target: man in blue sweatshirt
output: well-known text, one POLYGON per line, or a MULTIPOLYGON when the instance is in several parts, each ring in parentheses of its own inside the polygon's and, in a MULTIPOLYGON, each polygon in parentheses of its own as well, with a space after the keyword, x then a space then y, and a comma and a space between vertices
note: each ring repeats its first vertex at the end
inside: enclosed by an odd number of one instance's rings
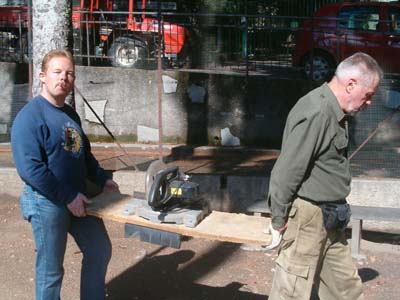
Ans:
POLYGON ((86 177, 101 186, 104 191, 118 191, 118 184, 108 177, 92 154, 89 141, 83 131, 78 114, 69 106, 63 102, 74 87, 75 74, 73 58, 70 52, 62 50, 52 50, 44 57, 39 75, 42 87, 40 95, 33 98, 18 114, 12 126, 11 141, 15 165, 19 174, 25 185, 21 198, 21 209, 23 217, 30 222, 37 250, 36 265, 36 300, 52 300, 60 299, 60 291, 64 272, 63 264, 68 232, 72 235, 83 254, 81 277, 81 299, 99 300, 105 298, 105 277, 108 263, 111 257, 111 243, 102 220, 92 216, 87 216, 85 207, 91 201, 84 195, 86 177))

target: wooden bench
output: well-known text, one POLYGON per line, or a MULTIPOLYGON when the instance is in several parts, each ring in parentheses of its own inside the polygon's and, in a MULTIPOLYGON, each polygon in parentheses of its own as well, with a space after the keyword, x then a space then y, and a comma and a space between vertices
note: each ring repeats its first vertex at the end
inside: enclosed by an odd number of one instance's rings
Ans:
MULTIPOLYGON (((400 222, 400 208, 380 207, 365 206, 361 206, 351 205, 351 210, 352 214, 351 219, 351 224, 352 230, 351 237, 351 249, 352 257, 357 259, 364 258, 360 253, 360 244, 362 236, 362 226, 363 220, 385 221, 400 222)), ((268 206, 266 200, 259 200, 247 208, 247 212, 252 213, 256 215, 266 214, 270 214, 270 210, 268 206)))
POLYGON ((259 199, 261 200, 256 200, 253 204, 246 208, 246 211, 249 213, 253 213, 253 214, 258 216, 262 214, 262 213, 266 214, 270 214, 271 212, 267 204, 267 200, 263 199, 259 199))
POLYGON ((360 244, 362 236, 362 226, 363 220, 385 221, 400 222, 400 208, 380 207, 362 206, 358 206, 352 205, 351 208, 352 213, 351 220, 352 232, 351 247, 352 257, 357 259, 364 258, 360 253, 360 244))

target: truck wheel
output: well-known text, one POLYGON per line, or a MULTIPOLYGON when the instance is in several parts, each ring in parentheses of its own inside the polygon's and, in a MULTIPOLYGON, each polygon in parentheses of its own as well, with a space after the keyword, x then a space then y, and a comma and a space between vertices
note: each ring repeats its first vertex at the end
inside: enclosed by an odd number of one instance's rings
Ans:
POLYGON ((332 58, 327 55, 323 53, 314 53, 311 63, 310 56, 306 57, 303 62, 304 71, 307 78, 316 81, 326 81, 330 79, 334 72, 335 64, 332 58), (311 71, 312 68, 312 73, 311 71))
POLYGON ((116 67, 132 68, 136 68, 144 66, 148 55, 148 49, 146 44, 142 41, 137 39, 125 37, 121 37, 116 39, 111 46, 108 51, 108 56, 112 65, 116 67))

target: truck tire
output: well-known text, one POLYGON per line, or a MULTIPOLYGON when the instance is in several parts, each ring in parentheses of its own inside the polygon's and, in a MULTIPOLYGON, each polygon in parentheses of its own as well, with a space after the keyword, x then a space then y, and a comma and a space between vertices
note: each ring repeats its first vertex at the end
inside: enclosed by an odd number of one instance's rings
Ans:
POLYGON ((332 57, 331 58, 328 54, 316 52, 313 56, 312 62, 311 64, 310 56, 307 56, 303 61, 303 66, 305 74, 307 78, 317 82, 330 80, 334 72, 336 65, 332 57), (314 70, 311 75, 311 69, 314 70))
POLYGON ((108 51, 108 55, 111 65, 115 67, 132 68, 139 68, 144 66, 146 62, 148 55, 148 50, 147 46, 144 42, 140 40, 135 38, 125 37, 120 37, 115 40, 111 46, 108 51))

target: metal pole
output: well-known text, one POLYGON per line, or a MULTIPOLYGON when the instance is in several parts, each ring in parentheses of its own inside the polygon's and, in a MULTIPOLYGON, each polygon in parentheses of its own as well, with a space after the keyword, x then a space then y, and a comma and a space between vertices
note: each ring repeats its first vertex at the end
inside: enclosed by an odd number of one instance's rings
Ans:
POLYGON ((75 85, 75 90, 80 97, 81 97, 84 102, 89 108, 103 127, 107 132, 109 134, 113 141, 119 148, 127 157, 131 164, 135 169, 137 171, 139 171, 138 167, 136 165, 130 157, 128 153, 116 139, 112 133, 108 128, 106 125, 97 114, 95 110, 92 107, 87 100, 76 86, 75 85))
POLYGON ((249 40, 248 33, 248 28, 247 5, 247 0, 245 2, 245 39, 245 55, 246 73, 246 80, 248 80, 249 70, 249 65, 248 48, 248 38, 249 40))
POLYGON ((28 27, 27 36, 28 46, 27 44, 28 50, 28 58, 29 86, 29 97, 31 100, 32 96, 32 86, 33 78, 32 80, 33 75, 32 60, 32 32, 31 28, 32 24, 32 0, 28 0, 28 27))
POLYGON ((161 59, 162 51, 162 46, 163 40, 162 42, 161 28, 162 24, 161 23, 161 5, 160 0, 158 0, 158 61, 157 59, 158 65, 158 85, 157 83, 158 91, 158 116, 159 138, 158 144, 159 152, 159 160, 162 161, 163 159, 163 131, 162 110, 162 86, 163 88, 162 79, 162 57, 161 59))
POLYGON ((88 14, 86 10, 85 13, 85 18, 86 36, 86 44, 87 50, 86 48, 87 56, 87 65, 90 66, 90 48, 89 31, 88 14))
POLYGON ((24 53, 23 44, 22 27, 22 23, 21 12, 19 12, 18 15, 19 33, 19 47, 20 49, 19 58, 18 58, 20 62, 24 62, 24 53))
POLYGON ((367 144, 370 139, 376 135, 376 134, 382 127, 384 125, 391 120, 394 115, 394 114, 398 112, 400 108, 400 106, 393 111, 382 121, 381 121, 375 129, 369 135, 354 151, 349 157, 348 159, 350 160, 367 144))

